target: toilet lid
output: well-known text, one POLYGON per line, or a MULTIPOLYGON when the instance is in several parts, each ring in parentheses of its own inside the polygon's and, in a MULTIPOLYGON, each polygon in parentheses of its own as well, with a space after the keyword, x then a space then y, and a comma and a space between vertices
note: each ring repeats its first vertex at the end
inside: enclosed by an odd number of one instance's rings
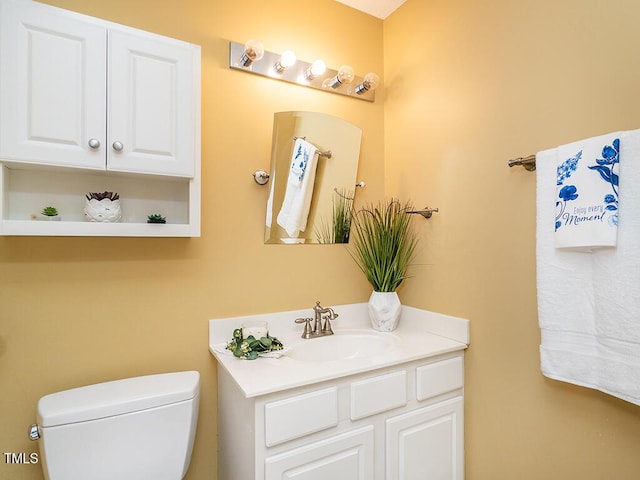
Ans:
POLYGON ((43 428, 92 420, 144 410, 193 399, 199 393, 199 374, 196 370, 137 377, 91 385, 55 393, 42 397, 38 403, 38 422, 43 428))

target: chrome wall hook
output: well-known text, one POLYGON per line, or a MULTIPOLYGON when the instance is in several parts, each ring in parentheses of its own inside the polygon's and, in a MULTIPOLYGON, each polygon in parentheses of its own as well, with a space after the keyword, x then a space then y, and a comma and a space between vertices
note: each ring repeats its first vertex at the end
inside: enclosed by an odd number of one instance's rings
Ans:
POLYGON ((426 219, 432 218, 431 217, 433 213, 438 213, 440 209, 436 208, 432 208, 426 207, 422 210, 415 210, 407 211, 404 213, 411 214, 418 214, 422 216, 426 219))

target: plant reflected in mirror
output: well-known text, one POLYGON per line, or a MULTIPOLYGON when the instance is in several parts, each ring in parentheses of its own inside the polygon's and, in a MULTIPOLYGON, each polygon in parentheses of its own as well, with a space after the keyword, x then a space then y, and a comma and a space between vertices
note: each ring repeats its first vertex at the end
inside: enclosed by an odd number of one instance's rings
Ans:
POLYGON ((324 244, 329 243, 349 243, 349 236, 351 227, 353 208, 354 190, 339 189, 334 190, 332 215, 330 219, 324 218, 320 220, 320 224, 316 231, 316 236, 318 243, 324 244))

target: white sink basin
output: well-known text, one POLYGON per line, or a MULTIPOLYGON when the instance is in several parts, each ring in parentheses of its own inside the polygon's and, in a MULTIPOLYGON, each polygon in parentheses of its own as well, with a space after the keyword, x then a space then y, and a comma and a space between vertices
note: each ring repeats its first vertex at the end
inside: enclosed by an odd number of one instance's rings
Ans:
POLYGON ((287 354, 290 358, 301 361, 313 362, 324 361, 332 361, 367 358, 382 354, 387 350, 395 347, 398 343, 398 337, 391 333, 385 333, 362 329, 348 330, 335 331, 333 335, 308 339, 302 339, 291 346, 291 351, 287 354))

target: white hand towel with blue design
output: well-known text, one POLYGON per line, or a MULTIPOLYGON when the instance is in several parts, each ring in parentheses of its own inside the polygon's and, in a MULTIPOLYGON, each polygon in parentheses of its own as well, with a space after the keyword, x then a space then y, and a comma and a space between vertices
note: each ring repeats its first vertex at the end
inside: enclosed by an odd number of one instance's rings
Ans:
POLYGON ((278 225, 285 229, 288 235, 293 238, 298 236, 300 231, 305 231, 312 198, 315 181, 317 162, 317 148, 312 144, 301 138, 297 138, 294 145, 283 203, 277 218, 278 225))
POLYGON ((557 148, 557 174, 555 238, 555 247, 588 250, 599 247, 615 247, 617 243, 619 192, 620 132, 591 138, 565 145, 557 148))
MULTIPOLYGON (((594 158, 590 157, 584 144, 574 145, 573 152, 558 158, 558 147, 536 153, 537 201, 536 236, 538 315, 541 332, 540 358, 542 371, 546 377, 600 390, 640 406, 640 296, 637 291, 640 282, 640 129, 606 136, 598 140, 594 158), (564 229, 570 228, 563 217, 556 218, 562 207, 567 214, 575 215, 574 206, 588 190, 576 175, 581 163, 587 168, 583 173, 595 175, 595 182, 606 188, 588 201, 594 204, 603 203, 605 216, 595 224, 604 229, 616 224, 616 213, 620 215, 615 248, 556 248, 556 236, 564 229), (560 221, 557 232, 554 223, 560 221), (560 170, 558 177, 558 165, 564 165, 560 170)), ((607 233, 600 233, 590 244, 605 242, 607 233)))

